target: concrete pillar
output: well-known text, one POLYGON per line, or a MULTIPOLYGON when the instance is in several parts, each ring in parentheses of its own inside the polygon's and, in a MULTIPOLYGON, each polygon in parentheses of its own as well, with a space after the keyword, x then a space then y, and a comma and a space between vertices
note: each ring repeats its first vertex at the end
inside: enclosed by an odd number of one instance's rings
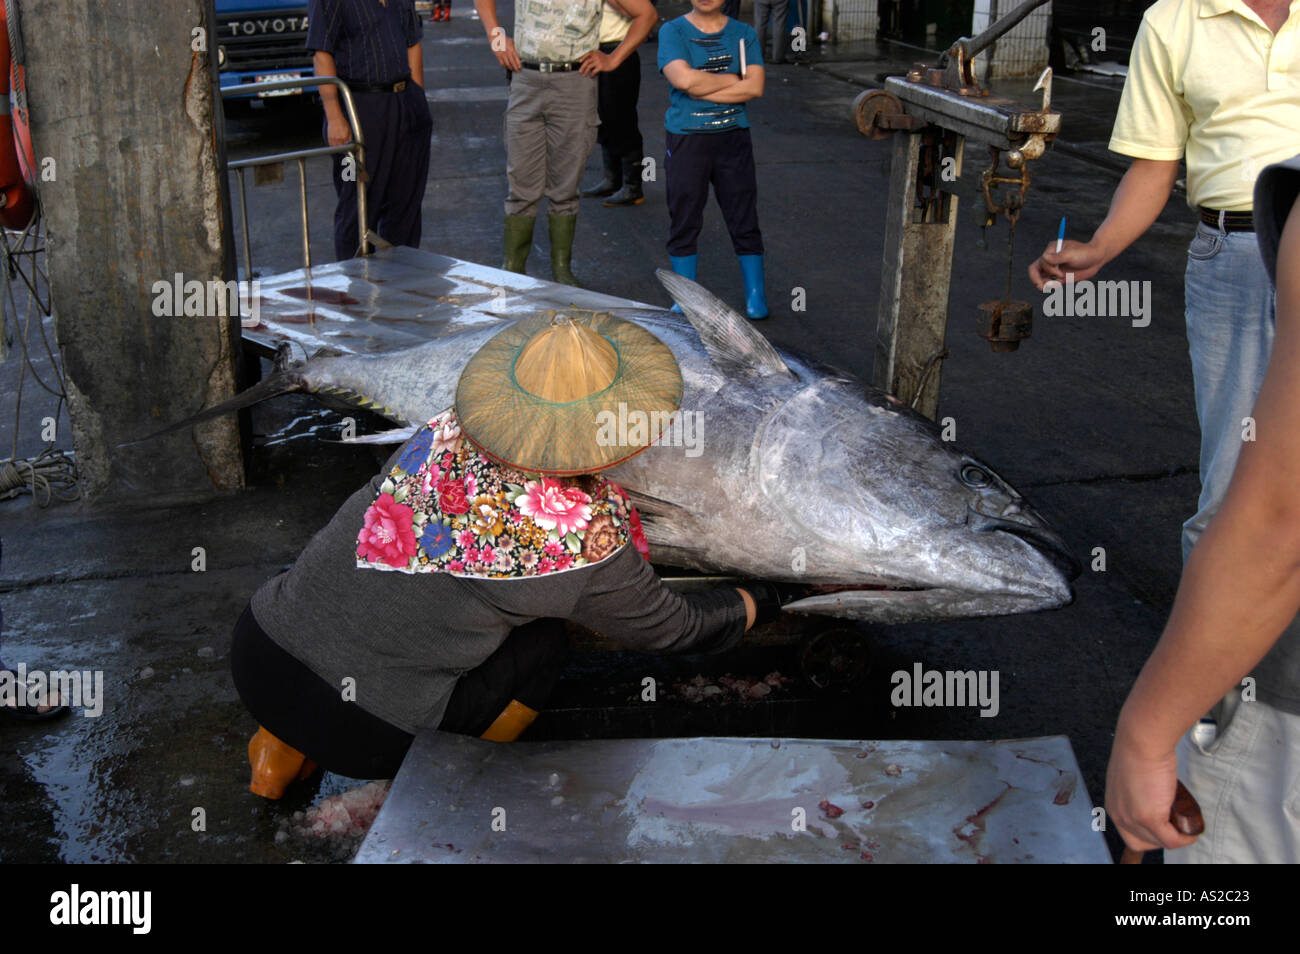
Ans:
POLYGON ((24 0, 20 7, 33 138, 38 167, 47 156, 54 160, 55 179, 40 183, 48 234, 47 257, 58 338, 66 375, 70 416, 83 490, 89 500, 102 502, 239 489, 244 482, 237 421, 234 415, 148 444, 118 449, 117 444, 146 434, 234 394, 239 324, 215 286, 226 276, 227 245, 213 100, 213 44, 208 42, 212 0, 24 0), (186 282, 206 288, 200 305, 189 295, 190 315, 175 315, 177 275, 185 304, 186 282))
MULTIPOLYGON (((1047 3, 1032 12, 1003 37, 999 38, 994 46, 977 57, 977 74, 986 83, 991 63, 993 79, 1036 78, 1049 63, 1049 33, 1051 17, 1051 4, 1047 3)), ((971 37, 975 36, 1019 5, 1020 0, 975 0, 971 37)))

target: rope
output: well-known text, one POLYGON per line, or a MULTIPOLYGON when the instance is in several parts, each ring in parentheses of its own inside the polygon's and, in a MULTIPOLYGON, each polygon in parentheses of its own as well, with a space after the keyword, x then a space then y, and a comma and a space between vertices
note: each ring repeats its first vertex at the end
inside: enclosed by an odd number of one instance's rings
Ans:
POLYGON ((77 486, 76 468, 75 461, 63 452, 55 450, 51 445, 34 458, 0 461, 0 499, 11 499, 25 492, 33 493, 33 503, 44 509, 55 499, 66 502, 78 499, 80 492, 77 486))

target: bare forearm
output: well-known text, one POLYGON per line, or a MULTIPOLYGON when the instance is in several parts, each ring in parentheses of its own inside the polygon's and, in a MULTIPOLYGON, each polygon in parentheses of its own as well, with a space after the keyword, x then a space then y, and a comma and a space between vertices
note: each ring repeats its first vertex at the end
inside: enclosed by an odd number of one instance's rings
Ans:
POLYGON ((1165 206, 1177 177, 1180 162, 1136 159, 1125 174, 1113 197, 1108 215, 1092 238, 1091 243, 1103 252, 1105 262, 1112 260, 1144 233, 1156 220, 1165 206))
POLYGON ((499 27, 499 20, 496 5, 496 0, 475 0, 475 8, 487 34, 491 38, 495 29, 499 27))
POLYGON ((742 82, 710 94, 696 97, 711 102, 725 104, 743 103, 761 97, 762 90, 752 85, 747 81, 742 82))
POLYGON ((1245 442, 1224 502, 1189 558, 1167 628, 1125 705, 1118 735, 1132 736, 1148 750, 1172 746, 1178 737, 1261 660, 1300 607, 1300 508, 1294 490, 1300 477, 1300 299, 1300 216, 1292 211, 1279 250, 1276 337, 1266 376, 1253 410, 1255 439, 1245 442))
POLYGON ((424 82, 423 71, 422 49, 420 45, 416 44, 408 48, 408 64, 412 80, 423 89, 424 82))
POLYGON ((655 9, 647 0, 641 0, 640 4, 632 3, 625 7, 618 4, 613 5, 622 13, 634 17, 627 34, 621 43, 610 55, 616 65, 621 65, 648 37, 658 19, 655 9))
POLYGON ((1149 753, 1172 750, 1180 736, 1229 691, 1263 658, 1300 607, 1300 576, 1296 554, 1273 548, 1278 524, 1263 515, 1244 515, 1224 506, 1188 560, 1174 608, 1161 640, 1141 673, 1121 713, 1117 736, 1141 738, 1141 747, 1149 753))
POLYGON ((692 69, 689 74, 687 85, 681 89, 694 98, 705 98, 710 95, 737 85, 741 82, 740 78, 734 74, 724 73, 714 73, 692 69))
MULTIPOLYGON (((331 84, 322 84, 318 89, 327 118, 332 121, 344 121, 344 116, 339 101, 338 89, 331 84)), ((313 57, 313 67, 315 75, 337 77, 335 61, 332 55, 328 53, 317 51, 313 57)))
POLYGON ((475 6, 489 40, 489 47, 500 65, 510 72, 518 72, 524 68, 513 41, 499 24, 495 0, 476 0, 475 6))

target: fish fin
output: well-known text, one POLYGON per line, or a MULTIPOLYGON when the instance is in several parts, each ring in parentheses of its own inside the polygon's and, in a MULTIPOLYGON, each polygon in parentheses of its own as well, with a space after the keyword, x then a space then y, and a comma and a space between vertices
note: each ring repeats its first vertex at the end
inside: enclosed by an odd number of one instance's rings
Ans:
POLYGON ((278 395, 304 389, 303 380, 295 370, 287 370, 273 373, 261 381, 230 399, 150 434, 117 445, 121 447, 142 443, 207 421, 241 409, 278 395))
POLYGON ((338 385, 313 384, 311 380, 304 380, 303 389, 313 394, 328 407, 341 412, 345 412, 353 408, 358 408, 378 414, 404 427, 411 422, 378 400, 349 387, 338 385))
POLYGON ((410 439, 421 427, 413 425, 413 426, 390 429, 370 434, 340 439, 331 443, 352 444, 400 444, 410 439))
POLYGON ((696 516, 693 512, 679 505, 663 499, 629 489, 623 488, 640 515, 648 519, 660 518, 687 517, 692 518, 696 516))
POLYGON ((766 375, 779 374, 794 376, 770 342, 746 319, 696 282, 664 269, 658 269, 655 274, 696 330, 713 363, 716 367, 766 375))

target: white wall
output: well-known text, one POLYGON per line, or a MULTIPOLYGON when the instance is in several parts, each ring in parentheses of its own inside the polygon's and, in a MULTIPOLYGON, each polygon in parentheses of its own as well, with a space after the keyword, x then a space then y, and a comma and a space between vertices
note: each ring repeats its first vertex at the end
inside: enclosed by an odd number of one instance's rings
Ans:
POLYGON ((823 29, 830 33, 833 42, 842 42, 875 39, 879 17, 877 0, 822 0, 822 17, 823 29))

